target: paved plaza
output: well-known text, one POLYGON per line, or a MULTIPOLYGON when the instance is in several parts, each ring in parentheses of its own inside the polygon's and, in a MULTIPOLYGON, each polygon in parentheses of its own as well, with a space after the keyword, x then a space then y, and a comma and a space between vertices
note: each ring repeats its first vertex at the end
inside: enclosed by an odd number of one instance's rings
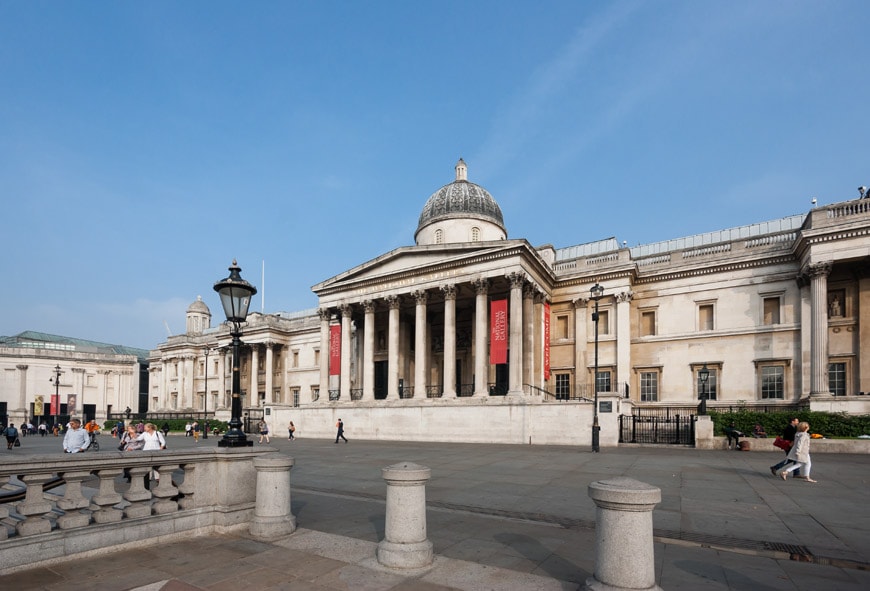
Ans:
MULTIPOLYGON (((870 510, 867 503, 870 455, 815 454, 813 472, 818 484, 774 478, 767 468, 782 458, 782 451, 704 451, 672 446, 604 448, 598 455, 575 447, 421 443, 356 441, 348 428, 349 444, 320 440, 273 438, 272 445, 297 460, 291 472, 293 512, 300 528, 292 535, 266 543, 241 535, 210 537, 150 546, 24 571, 0 578, 1 589, 111 589, 186 590, 205 589, 392 590, 575 589, 593 573, 595 506, 586 492, 590 482, 625 475, 661 488, 662 500, 653 513, 657 583, 664 589, 814 590, 870 588, 870 510), (428 533, 437 557, 431 569, 406 574, 381 568, 374 557, 377 544, 384 536, 386 486, 380 469, 406 460, 431 468, 432 476, 426 488, 428 533)), ((29 437, 12 454, 43 453, 60 449, 60 439, 29 437)), ((217 445, 214 437, 196 444, 190 438, 169 436, 172 448, 217 445)), ((103 450, 114 450, 110 437, 103 435, 103 450)))

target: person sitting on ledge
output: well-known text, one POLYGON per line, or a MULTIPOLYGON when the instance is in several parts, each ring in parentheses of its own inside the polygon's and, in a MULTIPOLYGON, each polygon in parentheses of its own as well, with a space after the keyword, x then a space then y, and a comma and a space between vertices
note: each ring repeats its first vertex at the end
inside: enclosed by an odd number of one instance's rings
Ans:
POLYGON ((753 437, 756 438, 765 438, 768 436, 767 435, 763 428, 760 424, 756 423, 756 424, 753 430, 753 437))
POLYGON ((732 439, 734 443, 734 449, 739 449, 739 438, 744 436, 743 432, 737 430, 734 421, 729 426, 724 429, 725 434, 727 438, 728 449, 732 449, 732 439))

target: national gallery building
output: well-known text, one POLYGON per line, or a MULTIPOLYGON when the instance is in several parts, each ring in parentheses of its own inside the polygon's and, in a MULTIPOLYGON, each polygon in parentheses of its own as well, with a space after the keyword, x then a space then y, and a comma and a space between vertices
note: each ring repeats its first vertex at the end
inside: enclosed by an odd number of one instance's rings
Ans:
MULTIPOLYGON (((809 404, 818 410, 870 413, 870 357, 865 351, 870 344, 870 199, 863 198, 816 207, 805 214, 630 248, 610 239, 564 247, 534 246, 521 238, 510 238, 500 206, 486 189, 469 181, 465 161, 457 162, 454 179, 423 201, 413 245, 398 248, 312 286, 320 306, 296 313, 250 314, 242 329, 242 393, 246 415, 264 417, 279 431, 294 419, 303 433, 326 435, 339 416, 359 438, 417 437, 423 439, 487 440, 493 421, 508 442, 561 442, 559 430, 581 430, 596 392, 616 414, 640 406, 696 407, 702 398, 711 407, 809 404)), ((210 309, 200 298, 188 308, 186 334, 171 337, 150 353, 149 411, 202 409, 228 417, 231 382, 230 333, 221 317, 213 328, 210 309)))

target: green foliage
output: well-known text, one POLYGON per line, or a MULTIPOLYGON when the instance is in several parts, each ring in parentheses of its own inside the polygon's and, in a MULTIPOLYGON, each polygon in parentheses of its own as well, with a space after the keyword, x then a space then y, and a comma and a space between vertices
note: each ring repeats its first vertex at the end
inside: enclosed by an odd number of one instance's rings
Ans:
POLYGON ((715 435, 724 435, 724 428, 728 426, 733 422, 736 428, 744 433, 747 437, 751 437, 755 425, 760 424, 769 437, 773 438, 781 434, 791 418, 797 417, 801 421, 809 422, 810 433, 817 433, 829 438, 837 437, 841 438, 856 437, 860 435, 870 435, 870 415, 848 415, 844 413, 829 413, 806 410, 783 412, 757 412, 744 408, 729 412, 723 412, 712 410, 709 413, 714 423, 715 435))
MULTIPOLYGON (((179 432, 183 433, 188 419, 173 419, 169 420, 143 421, 146 422, 154 422, 158 429, 162 430, 164 424, 168 424, 170 432, 179 432)), ((209 419, 209 423, 210 435, 214 428, 218 428, 222 434, 229 429, 228 422, 209 419)), ((117 421, 114 420, 110 421, 106 421, 103 427, 103 433, 110 433, 117 421)), ((124 421, 125 425, 134 424, 138 424, 139 420, 132 417, 130 421, 124 421)), ((204 422, 200 421, 201 425, 204 422)))

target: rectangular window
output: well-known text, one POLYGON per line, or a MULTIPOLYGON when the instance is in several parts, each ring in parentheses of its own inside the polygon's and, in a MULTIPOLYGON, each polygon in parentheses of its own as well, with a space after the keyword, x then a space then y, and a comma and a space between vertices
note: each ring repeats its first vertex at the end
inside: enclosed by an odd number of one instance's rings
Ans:
POLYGON ((555 390, 556 398, 560 400, 568 400, 570 397, 570 374, 556 374, 555 378, 555 390))
POLYGON ((763 325, 774 325, 780 323, 780 297, 765 297, 763 301, 763 325))
POLYGON ((700 377, 700 368, 696 368, 696 383, 698 398, 700 400, 717 400, 718 396, 718 371, 712 368, 708 368, 709 376, 705 384, 703 383, 700 377))
POLYGON ((640 400, 644 402, 651 402, 658 401, 658 372, 640 372, 640 400))
POLYGON ((846 363, 839 362, 829 364, 829 391, 836 396, 846 396, 846 363))
POLYGON ((640 336, 651 336, 656 334, 656 311, 642 311, 640 318, 640 336))
POLYGON ((298 368, 299 366, 299 352, 297 351, 293 351, 292 356, 292 367, 294 368, 298 368))
POLYGON ((563 315, 556 318, 556 333, 555 335, 557 339, 568 339, 569 336, 568 331, 568 317, 563 315))
POLYGON ((610 334, 609 327, 609 311, 605 310, 599 310, 599 320, 598 325, 599 335, 605 335, 610 334))
POLYGON ((315 359, 315 366, 319 367, 320 365, 320 351, 321 350, 317 349, 314 351, 315 359))
POLYGON ((300 390, 299 388, 295 388, 291 390, 292 403, 293 407, 299 407, 300 403, 300 390))
POLYGON ((714 304, 703 304, 698 306, 698 327, 700 331, 710 331, 714 329, 714 304))
POLYGON ((784 399, 784 366, 761 366, 761 399, 784 399))
POLYGON ((605 392, 611 392, 611 370, 601 370, 600 367, 598 373, 596 377, 596 391, 600 393, 605 392))

